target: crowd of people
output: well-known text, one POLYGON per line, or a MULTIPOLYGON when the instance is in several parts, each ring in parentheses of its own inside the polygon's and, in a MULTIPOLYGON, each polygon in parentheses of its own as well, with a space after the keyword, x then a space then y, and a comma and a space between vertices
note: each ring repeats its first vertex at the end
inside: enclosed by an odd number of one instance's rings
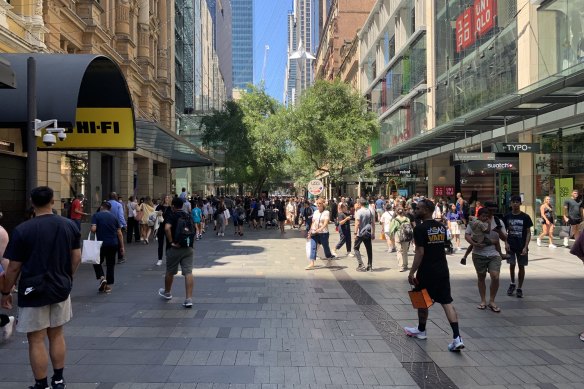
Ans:
MULTIPOLYGON (((115 277, 115 266, 125 262, 126 246, 133 242, 146 245, 157 241, 157 267, 166 262, 164 285, 157 292, 162 299, 171 300, 173 280, 180 270, 185 280, 184 309, 193 307, 193 268, 194 242, 209 234, 218 239, 224 237, 228 226, 232 223, 234 236, 244 237, 244 229, 262 229, 273 228, 283 234, 295 229, 306 238, 307 270, 315 270, 320 246, 327 264, 344 255, 355 258, 358 271, 373 271, 372 242, 378 237, 386 242, 387 253, 396 253, 397 271, 408 272, 408 280, 416 292, 425 290, 433 302, 441 304, 452 329, 453 340, 447 346, 451 352, 465 348, 460 332, 457 314, 453 304, 446 254, 462 250, 461 240, 467 241, 468 247, 461 260, 462 265, 471 254, 480 298, 477 309, 501 313, 501 308, 495 303, 500 281, 501 262, 505 259, 509 264, 510 280, 507 295, 522 298, 533 223, 532 218, 521 210, 522 197, 510 196, 510 209, 499 218, 497 203, 474 201, 471 207, 459 192, 454 200, 426 198, 417 194, 408 198, 397 196, 386 199, 382 196, 367 199, 344 197, 327 201, 319 197, 314 201, 300 197, 188 196, 185 189, 178 195, 164 195, 157 199, 130 197, 126 202, 113 191, 93 214, 84 205, 84 195, 78 195, 70 205, 67 219, 54 213, 53 190, 48 187, 37 187, 30 193, 33 206, 31 219, 17 226, 10 237, 0 226, 0 287, 2 308, 12 310, 12 293, 17 290, 19 313, 16 330, 27 334, 31 366, 36 381, 33 389, 48 388, 47 370, 49 357, 53 368, 51 388, 65 388, 63 373, 66 355, 63 327, 72 317, 70 295, 73 277, 81 261, 81 221, 90 215, 90 231, 102 242, 98 262, 93 265, 99 293, 112 293, 115 277), (333 223, 338 234, 338 241, 332 250, 329 242, 333 223), (410 247, 415 252, 411 266, 408 257, 410 247), (360 251, 365 246, 366 264, 360 251), (490 278, 488 297, 486 278, 490 278), (48 338, 49 353, 44 344, 48 338), (344 246, 346 253, 338 254, 344 246)), ((565 201, 561 218, 555 217, 549 196, 542 202, 537 220, 543 231, 536 241, 539 247, 544 237, 549 237, 549 247, 553 249, 553 228, 559 218, 568 228, 567 235, 576 238, 571 252, 584 262, 584 234, 580 234, 584 203, 578 191, 574 190, 571 198, 565 201)), ((426 326, 429 310, 418 307, 418 326, 404 327, 406 335, 420 339, 427 339, 426 326)), ((16 317, 0 314, 3 341, 9 338, 15 326, 16 317)))

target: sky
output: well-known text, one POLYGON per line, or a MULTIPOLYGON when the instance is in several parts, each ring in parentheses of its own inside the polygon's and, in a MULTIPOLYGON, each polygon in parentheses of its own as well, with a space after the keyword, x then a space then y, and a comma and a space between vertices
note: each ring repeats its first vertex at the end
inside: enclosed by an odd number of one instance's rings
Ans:
POLYGON ((287 15, 289 10, 292 10, 292 0, 254 0, 254 84, 259 84, 262 78, 262 71, 264 60, 265 45, 269 45, 265 71, 265 84, 266 92, 280 102, 282 102, 284 90, 284 85, 287 51, 287 15))

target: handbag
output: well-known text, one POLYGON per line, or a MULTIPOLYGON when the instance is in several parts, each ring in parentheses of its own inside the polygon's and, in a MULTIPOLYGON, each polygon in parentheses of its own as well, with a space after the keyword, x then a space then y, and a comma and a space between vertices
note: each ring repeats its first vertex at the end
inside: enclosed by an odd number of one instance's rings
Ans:
POLYGON ((413 289, 408 292, 409 296, 412 303, 413 308, 418 309, 427 309, 433 305, 433 302, 426 289, 417 290, 413 289))
POLYGON ((559 237, 562 238, 569 238, 570 236, 570 226, 568 225, 562 225, 561 227, 560 225, 559 237))
POLYGON ((100 252, 103 241, 98 241, 96 235, 94 240, 91 240, 91 231, 88 236, 88 239, 83 241, 83 248, 81 260, 82 263, 93 264, 100 264, 100 252))
POLYGON ((385 240, 386 238, 385 233, 383 232, 380 233, 380 238, 381 240, 385 240))
POLYGON ((310 261, 311 249, 311 240, 307 240, 306 243, 306 256, 310 261))

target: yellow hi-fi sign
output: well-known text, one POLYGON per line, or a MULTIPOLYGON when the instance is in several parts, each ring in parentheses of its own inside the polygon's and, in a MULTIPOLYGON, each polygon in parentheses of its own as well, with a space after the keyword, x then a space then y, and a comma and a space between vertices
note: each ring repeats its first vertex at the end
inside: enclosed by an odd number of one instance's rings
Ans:
POLYGON ((103 150, 108 149, 127 150, 131 150, 135 149, 136 133, 133 112, 131 108, 77 108, 76 113, 76 123, 75 127, 71 129, 67 129, 67 138, 63 141, 58 141, 54 146, 48 147, 42 142, 42 137, 37 139, 37 146, 39 149, 52 150, 103 150))

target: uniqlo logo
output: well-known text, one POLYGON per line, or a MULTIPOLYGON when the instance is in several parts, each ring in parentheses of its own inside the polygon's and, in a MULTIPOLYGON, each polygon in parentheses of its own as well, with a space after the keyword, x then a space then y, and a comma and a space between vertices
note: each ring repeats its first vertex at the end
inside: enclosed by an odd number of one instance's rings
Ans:
POLYGON ((496 14, 497 7, 496 6, 496 0, 475 0, 474 7, 474 18, 475 30, 478 35, 481 36, 492 29, 494 26, 496 14))
POLYGON ((467 48, 473 44, 475 40, 474 35, 473 12, 473 8, 468 8, 462 13, 457 17, 456 23, 456 47, 457 53, 467 48))

